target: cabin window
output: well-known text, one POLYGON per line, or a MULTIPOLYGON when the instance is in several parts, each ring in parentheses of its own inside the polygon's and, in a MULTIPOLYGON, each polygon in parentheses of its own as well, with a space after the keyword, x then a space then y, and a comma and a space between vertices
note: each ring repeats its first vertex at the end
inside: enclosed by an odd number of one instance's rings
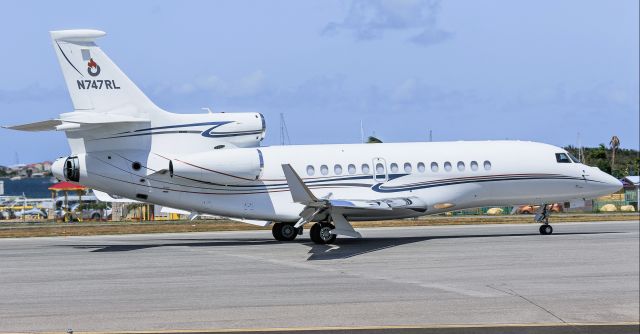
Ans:
POLYGON ((556 153, 555 155, 558 163, 571 163, 571 161, 568 155, 564 153, 556 153))
POLYGON ((306 172, 308 176, 313 176, 315 173, 315 169, 312 165, 308 165, 306 168, 306 172))
POLYGON ((475 161, 471 161, 470 166, 473 171, 477 171, 478 169, 478 163, 475 161))
POLYGON ((348 167, 348 173, 350 174, 354 174, 356 173, 356 169, 355 165, 351 164, 349 164, 348 167))
POLYGON ((390 169, 392 173, 398 173, 399 169, 398 165, 396 163, 392 163, 390 166, 390 169))
POLYGON ((487 170, 491 170, 492 166, 490 161, 486 160, 488 161, 484 161, 484 169, 487 170))
POLYGON ((463 171, 465 170, 465 166, 464 162, 460 161, 457 163, 457 167, 458 171, 463 171))
POLYGON ((452 170, 452 166, 450 162, 448 161, 447 160, 444 164, 444 170, 448 172, 452 170))
POLYGON ((420 173, 424 173, 425 171, 425 164, 421 162, 420 161, 417 165, 417 168, 420 173))
POLYGON ((377 163, 376 166, 376 174, 381 175, 383 175, 385 172, 384 167, 382 163, 377 163))
POLYGON ((431 166, 431 171, 433 172, 437 172, 439 171, 439 167, 437 162, 432 162, 430 168, 431 166))
POLYGON ((368 164, 362 164, 361 169, 363 174, 369 174, 370 172, 370 168, 368 164))
POLYGON ((342 173, 342 166, 340 164, 336 164, 334 167, 334 173, 337 175, 341 175, 342 173))
POLYGON ((328 173, 328 169, 327 165, 321 165, 320 170, 321 174, 323 175, 327 175, 328 173))
POLYGON ((411 173, 412 171, 412 167, 410 163, 405 163, 404 165, 404 169, 405 173, 411 173))

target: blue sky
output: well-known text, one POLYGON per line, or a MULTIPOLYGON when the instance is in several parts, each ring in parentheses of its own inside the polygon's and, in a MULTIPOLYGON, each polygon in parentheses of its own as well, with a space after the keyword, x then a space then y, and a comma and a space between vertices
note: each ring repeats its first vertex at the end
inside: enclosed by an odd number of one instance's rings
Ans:
MULTIPOLYGON (((426 140, 431 129, 435 140, 519 139, 540 141, 558 145, 576 144, 579 131, 583 145, 607 144, 612 135, 619 135, 623 148, 639 148, 639 2, 635 0, 593 1, 578 0, 492 1, 420 1, 416 0, 294 1, 230 1, 4 1, 0 3, 0 34, 4 43, 0 57, 0 111, 2 124, 16 124, 52 118, 72 108, 49 38, 48 30, 95 27, 109 34, 98 42, 104 50, 158 105, 172 112, 198 113, 203 106, 218 111, 258 111, 266 115, 268 127, 266 145, 279 144, 279 114, 283 112, 293 144, 359 142, 361 119, 366 132, 389 142, 426 140)), ((14 164, 16 151, 22 163, 52 159, 69 153, 63 133, 28 133, 0 130, 0 165, 14 164)))

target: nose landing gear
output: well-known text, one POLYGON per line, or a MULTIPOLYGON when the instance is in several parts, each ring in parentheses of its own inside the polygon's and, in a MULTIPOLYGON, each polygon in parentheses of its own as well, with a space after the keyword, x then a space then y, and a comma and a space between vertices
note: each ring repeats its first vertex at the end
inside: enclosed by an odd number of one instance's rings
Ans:
POLYGON ((541 211, 537 213, 535 217, 535 221, 538 223, 542 223, 542 224, 539 229, 540 234, 543 235, 549 235, 553 233, 553 229, 551 225, 550 225, 548 221, 550 213, 550 209, 549 211, 546 204, 545 204, 541 207, 541 211))

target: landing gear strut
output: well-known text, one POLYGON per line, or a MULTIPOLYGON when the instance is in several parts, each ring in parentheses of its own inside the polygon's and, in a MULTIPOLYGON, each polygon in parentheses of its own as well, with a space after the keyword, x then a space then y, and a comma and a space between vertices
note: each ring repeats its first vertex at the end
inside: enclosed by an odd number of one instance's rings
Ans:
POLYGON ((310 237, 313 242, 317 244, 329 244, 333 243, 336 239, 336 235, 330 232, 336 227, 332 224, 327 222, 318 222, 313 225, 310 230, 310 237))
POLYGON ((302 234, 302 227, 298 228, 294 228, 294 223, 274 223, 272 229, 272 233, 275 239, 279 241, 291 241, 295 239, 299 234, 302 234))
POLYGON ((535 218, 536 222, 541 223, 543 223, 542 224, 539 229, 540 234, 543 235, 549 235, 553 233, 553 229, 551 225, 550 225, 548 221, 550 213, 550 210, 547 209, 547 204, 544 204, 540 212, 536 214, 535 218))

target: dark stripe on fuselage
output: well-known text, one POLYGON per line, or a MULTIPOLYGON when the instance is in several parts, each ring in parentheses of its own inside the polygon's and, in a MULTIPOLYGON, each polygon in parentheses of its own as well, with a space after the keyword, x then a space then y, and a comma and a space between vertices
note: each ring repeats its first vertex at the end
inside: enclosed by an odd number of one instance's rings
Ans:
POLYGON ((162 131, 150 133, 132 134, 126 135, 122 135, 107 137, 92 139, 90 140, 97 140, 112 139, 130 137, 146 136, 150 135, 171 134, 199 134, 202 132, 200 131, 199 131, 177 130, 179 131, 162 131))
POLYGON ((135 130, 133 131, 136 132, 149 131, 167 129, 185 127, 196 126, 211 125, 215 125, 220 126, 225 124, 232 123, 231 121, 224 121, 222 122, 207 122, 193 123, 176 125, 164 126, 148 128, 135 130))
POLYGON ((470 180, 450 181, 427 183, 421 185, 409 186, 388 187, 384 187, 384 184, 380 183, 373 186, 372 189, 377 192, 386 193, 398 192, 415 190, 452 185, 474 183, 494 182, 503 181, 533 180, 571 180, 586 181, 582 178, 566 176, 528 176, 508 177, 500 176, 502 177, 487 178, 470 180))

